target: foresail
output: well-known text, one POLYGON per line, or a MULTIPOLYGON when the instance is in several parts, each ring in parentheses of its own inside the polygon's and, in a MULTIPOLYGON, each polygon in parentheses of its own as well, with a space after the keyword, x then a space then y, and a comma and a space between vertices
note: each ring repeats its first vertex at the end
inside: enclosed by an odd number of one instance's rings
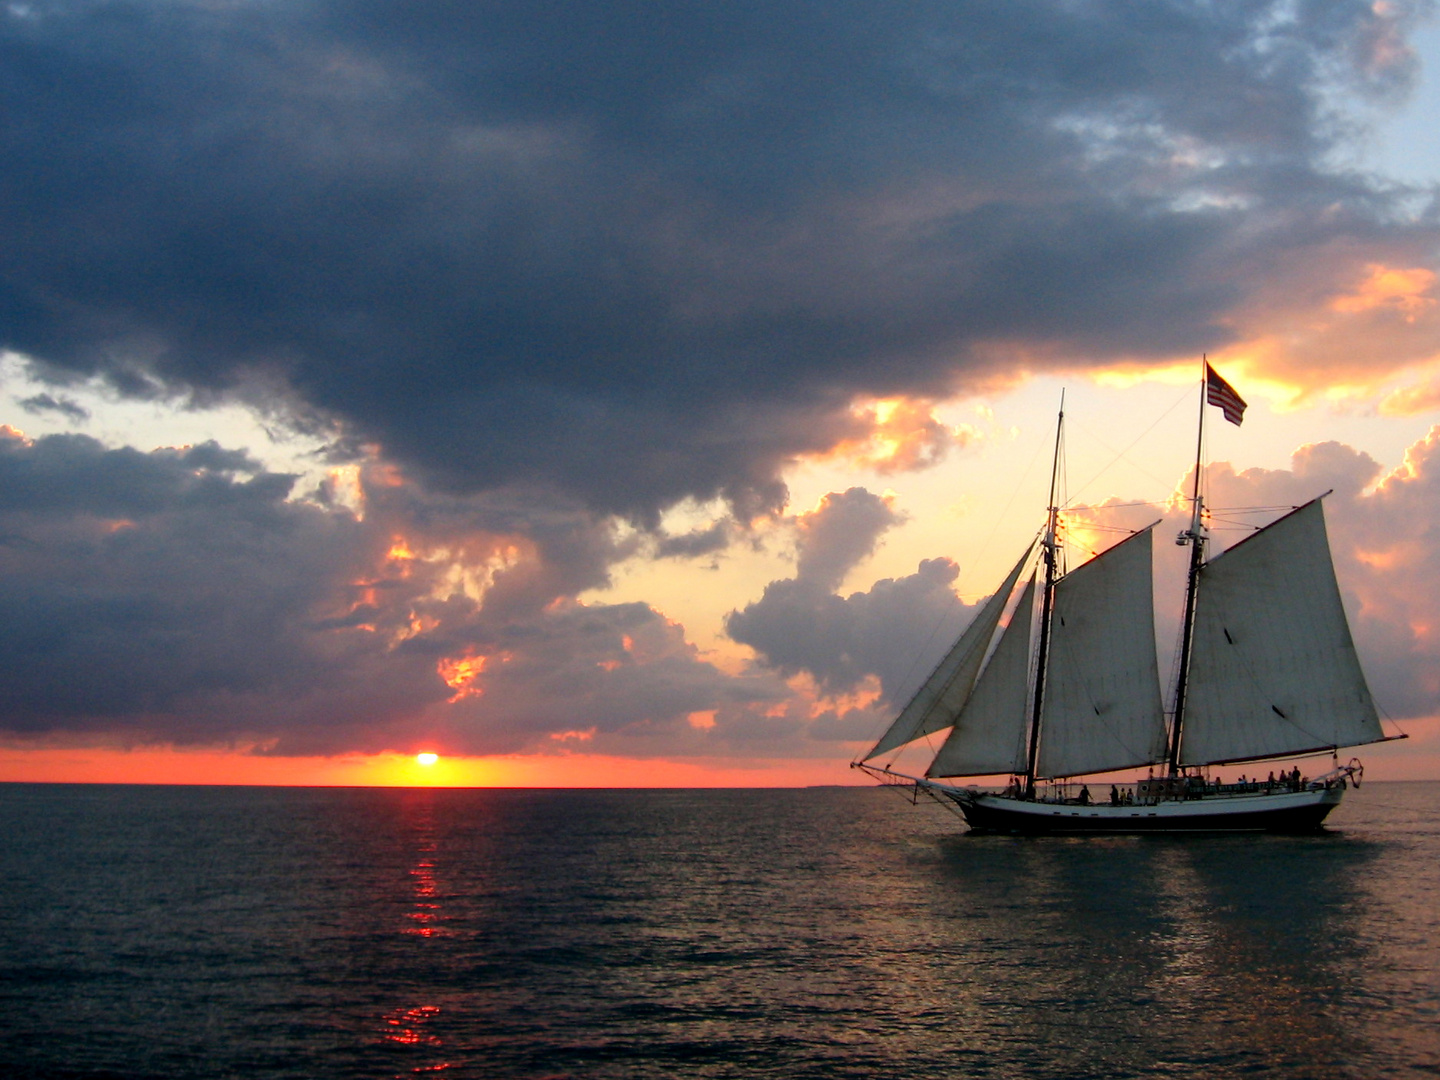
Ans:
POLYGON ((964 705, 951 732, 925 775, 933 777, 989 775, 1024 771, 1026 763, 1025 737, 1032 614, 1036 581, 1032 574, 994 653, 964 705))
POLYGON ((999 589, 992 595, 948 653, 872 749, 861 760, 866 761, 951 725, 969 696, 1006 604, 1033 549, 1033 543, 1016 564, 999 589))
POLYGON ((1165 726, 1155 649, 1152 572, 1152 529, 1147 529, 1114 546, 1061 579, 1056 586, 1050 632, 1049 661, 1044 685, 1037 773, 1043 776, 1073 776, 1159 762, 1165 754, 1165 726))
POLYGON ((1212 560, 1202 569, 1198 588, 1181 751, 1182 764, 1245 760, 1376 741, 1383 737, 1375 707, 1359 666, 1334 573, 1321 505, 1318 499, 1299 508, 1212 560))

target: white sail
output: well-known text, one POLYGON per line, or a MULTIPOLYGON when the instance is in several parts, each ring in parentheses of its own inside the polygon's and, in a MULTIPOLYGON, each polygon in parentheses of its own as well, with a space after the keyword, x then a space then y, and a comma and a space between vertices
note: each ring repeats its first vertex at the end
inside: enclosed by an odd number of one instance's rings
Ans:
POLYGON ((1246 760, 1381 740, 1384 736, 1356 655, 1332 565, 1321 504, 1317 499, 1285 516, 1208 563, 1200 573, 1182 734, 1181 761, 1187 765, 1246 760))
POLYGON ((1000 588, 990 598, 948 653, 872 749, 861 760, 866 761, 952 724, 970 694, 1002 613, 1033 547, 1033 543, 1016 564, 1000 588))
POLYGON ((1165 755, 1165 727, 1155 650, 1152 572, 1152 530, 1147 529, 1114 546, 1061 579, 1056 586, 1050 633, 1049 659, 1043 692, 1041 733, 1037 773, 1043 776, 1070 776, 1155 763, 1165 755))
POLYGON ((925 775, 930 776, 969 776, 1023 772, 1027 764, 1025 735, 1030 661, 1031 614, 1036 586, 1033 573, 993 654, 956 720, 954 727, 925 775))

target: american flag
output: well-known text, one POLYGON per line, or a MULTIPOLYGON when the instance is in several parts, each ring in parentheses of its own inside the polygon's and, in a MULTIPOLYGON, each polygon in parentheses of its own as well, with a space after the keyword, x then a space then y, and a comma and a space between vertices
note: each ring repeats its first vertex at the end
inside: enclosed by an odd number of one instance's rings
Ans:
POLYGON ((1240 426, 1247 403, 1238 394, 1207 362, 1206 366, 1206 387, 1207 403, 1221 407, 1225 420, 1240 426))

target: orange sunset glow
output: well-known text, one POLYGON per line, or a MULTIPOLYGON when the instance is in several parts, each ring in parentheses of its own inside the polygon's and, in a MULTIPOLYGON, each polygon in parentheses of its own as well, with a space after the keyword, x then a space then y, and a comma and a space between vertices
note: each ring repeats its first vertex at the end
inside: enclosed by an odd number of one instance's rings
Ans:
POLYGON ((568 788, 800 787, 821 784, 862 784, 864 779, 828 760, 644 760, 593 754, 518 755, 483 758, 436 755, 433 762, 421 762, 422 755, 388 754, 327 757, 270 757, 236 752, 156 748, 130 751, 95 749, 0 750, 0 782, 297 786, 568 788))

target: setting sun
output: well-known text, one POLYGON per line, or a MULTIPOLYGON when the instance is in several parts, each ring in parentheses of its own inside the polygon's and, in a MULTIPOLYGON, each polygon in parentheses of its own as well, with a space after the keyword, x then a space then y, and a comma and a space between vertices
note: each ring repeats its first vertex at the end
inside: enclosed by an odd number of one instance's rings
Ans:
POLYGON ((422 766, 433 766, 438 762, 439 757, 436 753, 430 752, 424 752, 416 755, 415 761, 422 766))

